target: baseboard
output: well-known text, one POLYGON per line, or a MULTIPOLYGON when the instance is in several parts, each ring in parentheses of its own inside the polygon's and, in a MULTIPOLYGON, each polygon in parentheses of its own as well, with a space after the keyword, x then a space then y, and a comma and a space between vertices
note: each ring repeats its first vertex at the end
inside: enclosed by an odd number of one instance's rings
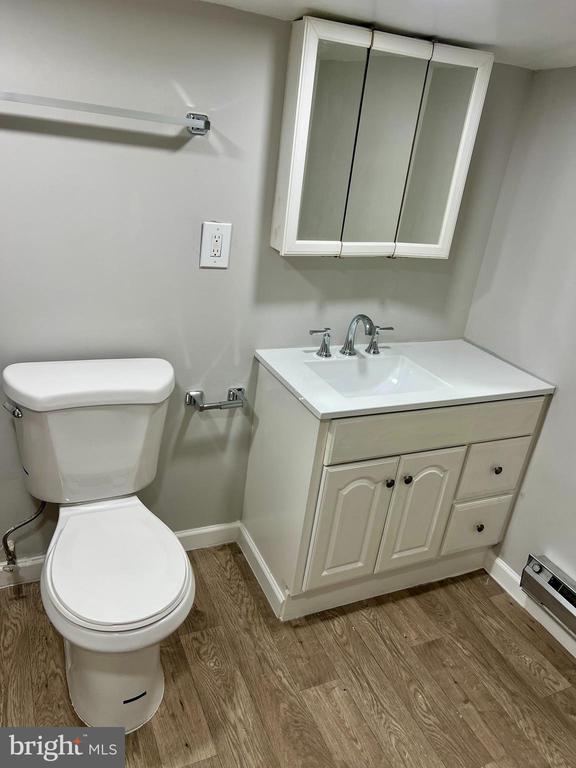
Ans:
POLYGON ((576 657, 576 638, 567 630, 549 613, 523 591, 520 586, 520 575, 513 570, 502 558, 496 556, 494 552, 488 551, 484 567, 491 577, 522 607, 537 621, 572 655, 576 657))
POLYGON ((6 561, 0 562, 0 588, 8 587, 40 580, 43 565, 45 557, 43 555, 39 556, 18 559, 18 563, 13 572, 5 572, 2 568, 6 565, 6 561))
MULTIPOLYGON (((216 546, 237 541, 239 533, 239 522, 235 522, 201 527, 175 532, 186 551, 216 546)), ((18 584, 39 581, 44 561, 44 555, 27 558, 18 558, 18 564, 13 572, 8 573, 1 570, 5 563, 0 561, 0 589, 18 584)))
POLYGON ((285 598, 280 617, 285 621, 382 595, 460 575, 483 568, 486 553, 482 550, 462 553, 396 571, 374 575, 358 581, 303 593, 285 598))
POLYGON ((213 547, 238 541, 239 532, 239 522, 233 522, 231 523, 219 524, 191 529, 176 532, 176 535, 186 551, 197 549, 213 547))
POLYGON ((238 543, 241 550, 273 610, 277 617, 281 618, 283 609, 286 599, 286 595, 276 581, 247 529, 242 522, 238 523, 239 530, 238 543))

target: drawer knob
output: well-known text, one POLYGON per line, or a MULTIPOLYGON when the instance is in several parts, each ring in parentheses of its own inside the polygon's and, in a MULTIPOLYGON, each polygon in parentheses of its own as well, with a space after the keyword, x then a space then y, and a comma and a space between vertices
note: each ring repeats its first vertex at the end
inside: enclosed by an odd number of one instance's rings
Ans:
POLYGON ((406 475, 405 477, 404 475, 404 482, 406 485, 410 485, 412 483, 413 479, 414 478, 410 475, 406 475))
POLYGON ((475 528, 478 533, 482 533, 484 531, 485 527, 486 526, 482 523, 478 523, 480 524, 476 524, 475 528))
POLYGON ((385 484, 387 488, 393 488, 395 484, 395 480, 393 479, 388 479, 385 484))
POLYGON ((494 467, 494 474, 499 475, 502 473, 503 469, 503 467, 499 465, 498 465, 494 467))

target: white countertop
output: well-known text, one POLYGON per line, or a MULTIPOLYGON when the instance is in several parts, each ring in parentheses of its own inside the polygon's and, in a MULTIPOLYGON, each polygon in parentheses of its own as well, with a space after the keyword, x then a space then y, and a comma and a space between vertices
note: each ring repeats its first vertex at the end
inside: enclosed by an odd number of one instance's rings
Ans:
POLYGON ((365 345, 358 340, 358 355, 355 359, 339 354, 340 345, 331 346, 332 358, 321 359, 315 353, 319 347, 256 350, 257 360, 309 409, 318 419, 325 419, 454 405, 550 394, 555 390, 555 386, 535 377, 464 340, 457 340, 381 344, 379 356, 366 355, 363 350, 365 345), (430 384, 421 386, 419 391, 351 394, 344 395, 322 377, 333 378, 347 372, 346 365, 356 366, 356 370, 370 372, 371 362, 380 360, 379 366, 407 358, 410 362, 410 369, 415 377, 421 374, 422 380, 430 384), (339 365, 329 370, 323 366, 339 365))

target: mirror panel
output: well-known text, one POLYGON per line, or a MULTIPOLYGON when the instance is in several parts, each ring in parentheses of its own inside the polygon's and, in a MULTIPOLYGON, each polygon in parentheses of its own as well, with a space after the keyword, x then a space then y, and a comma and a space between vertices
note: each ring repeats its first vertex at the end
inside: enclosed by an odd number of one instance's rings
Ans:
POLYGON ((344 242, 394 242, 418 119, 419 108, 425 83, 428 60, 376 50, 370 52, 362 109, 343 234, 344 242))
POLYGON ((403 243, 438 243, 440 237, 456 161, 477 71, 474 67, 453 65, 441 62, 431 61, 429 68, 427 82, 399 227, 397 241, 403 243))
POLYGON ((361 101, 368 49, 357 46, 321 40, 318 45, 314 90, 298 228, 298 240, 341 240, 348 186, 361 101))

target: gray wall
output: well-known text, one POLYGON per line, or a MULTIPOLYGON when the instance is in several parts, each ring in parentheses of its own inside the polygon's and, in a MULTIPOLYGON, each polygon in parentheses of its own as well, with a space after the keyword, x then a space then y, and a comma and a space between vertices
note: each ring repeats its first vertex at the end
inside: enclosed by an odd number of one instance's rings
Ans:
MULTIPOLYGON (((250 382, 254 348, 309 344, 308 328, 328 323, 339 341, 351 316, 361 310, 397 328, 396 340, 461 337, 521 106, 531 74, 508 66, 495 68, 450 260, 446 262, 371 260, 282 259, 268 245, 289 29, 286 23, 187 0, 156 2, 0 0, 0 65, 2 88, 180 114, 187 102, 210 114, 214 126, 209 138, 182 143, 176 138, 134 132, 132 125, 84 117, 82 128, 64 124, 60 113, 36 110, 32 119, 0 116, 0 154, 2 161, 0 252, 0 367, 13 361, 106 356, 163 355, 175 365, 177 380, 164 440, 159 477, 141 497, 176 531, 236 519, 240 516, 250 414, 185 414, 182 403, 185 388, 202 385, 210 398, 221 398, 228 386, 250 382), (203 219, 231 221, 234 227, 229 271, 198 270, 200 227, 203 219)), ((0 419, 0 529, 29 513, 33 505, 23 486, 9 417, 0 419)), ((19 537, 20 554, 40 554, 50 540, 55 510, 38 530, 19 537)))
POLYGON ((500 554, 515 571, 521 571, 529 551, 548 555, 575 577, 576 511, 576 473, 574 469, 576 454, 576 364, 575 341, 576 317, 576 98, 576 68, 537 73, 508 166, 466 330, 467 337, 513 362, 558 385, 517 506, 500 554))

